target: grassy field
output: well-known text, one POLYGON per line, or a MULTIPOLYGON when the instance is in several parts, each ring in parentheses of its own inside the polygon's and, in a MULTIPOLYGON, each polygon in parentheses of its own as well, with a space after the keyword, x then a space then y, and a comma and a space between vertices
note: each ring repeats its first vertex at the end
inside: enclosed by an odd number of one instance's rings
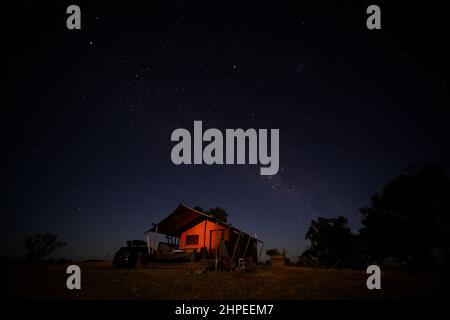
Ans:
POLYGON ((109 263, 78 263, 82 270, 82 290, 66 290, 66 266, 62 265, 2 267, 7 284, 11 287, 7 298, 46 299, 404 299, 439 298, 441 293, 449 287, 449 278, 443 275, 415 274, 386 271, 382 272, 382 290, 367 290, 366 285, 367 274, 363 271, 292 267, 287 267, 278 269, 264 266, 259 267, 251 272, 226 272, 195 274, 185 271, 142 269, 133 270, 113 269, 109 263))

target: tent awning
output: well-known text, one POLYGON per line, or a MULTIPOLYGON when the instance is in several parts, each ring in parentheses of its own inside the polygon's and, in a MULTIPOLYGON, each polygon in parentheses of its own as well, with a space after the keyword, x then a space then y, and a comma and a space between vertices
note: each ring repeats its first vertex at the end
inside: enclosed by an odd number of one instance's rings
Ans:
MULTIPOLYGON (((182 232, 203 221, 208 220, 221 225, 228 227, 246 234, 252 238, 256 238, 249 235, 243 231, 239 230, 232 226, 206 214, 188 207, 180 203, 179 205, 172 213, 157 224, 153 224, 153 227, 144 233, 155 232, 171 236, 179 237, 182 232)), ((263 241, 257 240, 261 242, 263 241)))

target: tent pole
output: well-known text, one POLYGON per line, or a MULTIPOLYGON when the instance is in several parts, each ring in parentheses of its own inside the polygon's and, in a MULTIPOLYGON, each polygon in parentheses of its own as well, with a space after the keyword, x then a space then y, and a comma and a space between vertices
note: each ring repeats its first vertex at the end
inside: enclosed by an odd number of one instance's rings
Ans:
POLYGON ((150 242, 150 238, 149 233, 146 234, 146 238, 148 253, 151 254, 150 250, 151 248, 150 242))
POLYGON ((215 260, 215 272, 219 271, 218 270, 218 245, 216 245, 216 249, 215 260))
POLYGON ((262 243, 261 249, 258 257, 258 261, 260 261, 260 259, 264 245, 264 243, 262 243))
POLYGON ((248 240, 244 253, 244 259, 246 254, 251 238, 250 235, 247 236, 249 237, 248 240))
POLYGON ((155 229, 154 244, 154 248, 156 252, 156 244, 157 238, 158 226, 157 224, 155 229))
POLYGON ((231 272, 233 268, 233 263, 235 254, 237 247, 238 244, 241 236, 241 231, 240 231, 235 245, 234 248, 233 253, 231 259, 231 272))
POLYGON ((206 233, 207 221, 205 218, 204 225, 204 236, 203 247, 206 247, 206 233))

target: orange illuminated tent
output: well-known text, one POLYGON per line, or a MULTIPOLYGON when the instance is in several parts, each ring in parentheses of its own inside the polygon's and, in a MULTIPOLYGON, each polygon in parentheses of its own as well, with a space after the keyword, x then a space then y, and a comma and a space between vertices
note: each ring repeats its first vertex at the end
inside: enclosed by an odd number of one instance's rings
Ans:
POLYGON ((229 224, 219 220, 205 213, 193 209, 179 203, 179 206, 168 216, 157 224, 153 224, 152 228, 145 232, 149 249, 151 251, 157 252, 163 260, 164 255, 169 255, 175 252, 180 253, 188 253, 192 255, 197 259, 213 259, 222 266, 229 267, 241 265, 252 265, 256 263, 258 259, 258 243, 263 245, 263 242, 229 224), (166 236, 167 241, 156 244, 152 239, 156 239, 156 236, 161 234, 166 236))

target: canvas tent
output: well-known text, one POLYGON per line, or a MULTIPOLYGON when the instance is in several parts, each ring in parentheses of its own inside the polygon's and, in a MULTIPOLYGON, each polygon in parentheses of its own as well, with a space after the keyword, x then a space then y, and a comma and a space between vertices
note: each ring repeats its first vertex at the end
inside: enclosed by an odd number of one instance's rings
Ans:
POLYGON ((179 206, 168 216, 155 225, 145 233, 151 250, 157 250, 160 254, 169 253, 170 249, 185 252, 192 253, 201 258, 215 258, 219 257, 222 262, 227 264, 236 265, 239 259, 244 259, 247 264, 256 262, 258 258, 258 243, 262 245, 262 242, 249 234, 231 225, 206 214, 188 207, 180 203, 179 206), (156 238, 156 234, 162 234, 166 236, 166 243, 160 242, 157 244, 151 241, 156 238))

